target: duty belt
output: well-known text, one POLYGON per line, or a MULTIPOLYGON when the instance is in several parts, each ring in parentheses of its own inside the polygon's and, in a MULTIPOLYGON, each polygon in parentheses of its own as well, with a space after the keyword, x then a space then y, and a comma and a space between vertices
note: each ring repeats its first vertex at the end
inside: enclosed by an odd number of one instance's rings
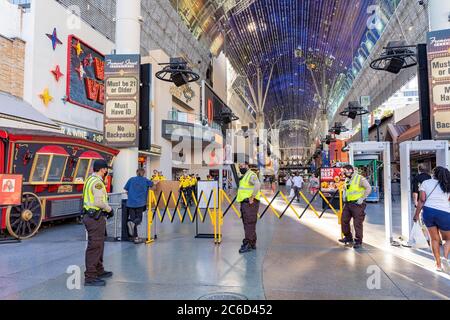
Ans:
POLYGON ((346 201, 346 203, 351 204, 357 204, 358 201, 346 201))
POLYGON ((103 210, 89 209, 83 209, 83 213, 96 220, 99 220, 102 215, 104 215, 104 214, 103 210))
MULTIPOLYGON (((243 203, 249 203, 250 202, 249 199, 246 199, 241 202, 243 203)), ((259 202, 259 200, 255 199, 254 200, 255 202, 259 202)))

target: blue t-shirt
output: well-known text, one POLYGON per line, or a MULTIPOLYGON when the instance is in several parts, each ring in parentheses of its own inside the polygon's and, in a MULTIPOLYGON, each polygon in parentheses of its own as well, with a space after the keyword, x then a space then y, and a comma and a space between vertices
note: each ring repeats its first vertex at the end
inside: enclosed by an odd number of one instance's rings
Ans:
POLYGON ((127 207, 132 208, 138 208, 146 206, 147 204, 148 189, 153 186, 153 182, 145 177, 137 176, 136 177, 130 178, 126 184, 124 189, 128 191, 127 207))

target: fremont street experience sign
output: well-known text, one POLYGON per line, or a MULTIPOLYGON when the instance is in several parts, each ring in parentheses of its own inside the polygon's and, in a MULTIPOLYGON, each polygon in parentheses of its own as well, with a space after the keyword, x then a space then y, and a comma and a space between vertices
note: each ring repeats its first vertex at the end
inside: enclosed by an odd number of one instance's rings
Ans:
POLYGON ((107 146, 122 148, 138 147, 139 141, 139 97, 140 75, 140 55, 110 55, 105 57, 105 88, 104 141, 107 146))

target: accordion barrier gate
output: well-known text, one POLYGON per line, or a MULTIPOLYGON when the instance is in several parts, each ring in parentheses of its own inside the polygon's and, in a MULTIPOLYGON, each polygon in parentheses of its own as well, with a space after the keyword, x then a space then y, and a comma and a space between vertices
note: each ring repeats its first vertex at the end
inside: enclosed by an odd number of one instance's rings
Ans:
MULTIPOLYGON (((153 231, 157 222, 162 223, 166 222, 173 223, 176 221, 182 224, 187 223, 210 223, 212 231, 211 237, 216 245, 222 243, 222 228, 225 218, 230 212, 234 212, 237 218, 241 219, 241 214, 238 209, 239 205, 236 201, 236 196, 231 196, 221 189, 216 188, 206 195, 203 191, 197 196, 192 192, 192 198, 195 206, 189 206, 185 194, 181 192, 177 198, 171 191, 168 195, 163 192, 157 194, 152 190, 149 191, 146 217, 147 223, 147 244, 153 243, 156 239, 153 231), (207 204, 205 209, 199 209, 201 199, 207 204), (169 209, 171 203, 175 208, 169 209)), ((319 190, 309 200, 302 192, 298 192, 300 196, 306 204, 306 208, 294 208, 293 203, 295 197, 289 200, 287 196, 281 191, 276 191, 270 200, 266 195, 262 194, 261 202, 263 206, 258 214, 258 219, 263 219, 269 209, 280 221, 290 209, 300 221, 310 208, 317 218, 321 219, 328 209, 338 218, 338 222, 340 225, 343 208, 343 185, 334 194, 330 200, 319 190), (318 210, 314 207, 313 202, 318 197, 323 199, 326 204, 323 210, 318 210), (281 212, 273 205, 276 200, 282 200, 286 206, 281 212), (332 203, 335 198, 339 198, 339 208, 333 207, 332 203)))

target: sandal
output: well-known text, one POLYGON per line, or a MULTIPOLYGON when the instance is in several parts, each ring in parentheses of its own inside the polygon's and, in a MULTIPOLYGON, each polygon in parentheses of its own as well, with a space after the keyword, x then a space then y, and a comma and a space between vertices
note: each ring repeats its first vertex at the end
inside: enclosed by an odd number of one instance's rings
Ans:
POLYGON ((450 271, 450 267, 448 259, 445 258, 441 258, 441 263, 442 267, 440 268, 444 271, 442 272, 449 273, 450 271))

